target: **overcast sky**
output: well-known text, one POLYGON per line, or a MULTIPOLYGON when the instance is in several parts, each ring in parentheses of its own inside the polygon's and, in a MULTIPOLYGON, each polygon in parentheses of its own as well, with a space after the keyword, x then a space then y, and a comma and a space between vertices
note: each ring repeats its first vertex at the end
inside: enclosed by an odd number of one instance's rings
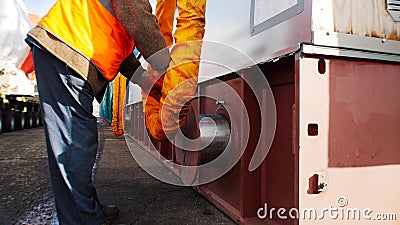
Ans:
POLYGON ((39 15, 41 17, 45 15, 46 13, 54 3, 57 0, 23 0, 29 12, 39 15))

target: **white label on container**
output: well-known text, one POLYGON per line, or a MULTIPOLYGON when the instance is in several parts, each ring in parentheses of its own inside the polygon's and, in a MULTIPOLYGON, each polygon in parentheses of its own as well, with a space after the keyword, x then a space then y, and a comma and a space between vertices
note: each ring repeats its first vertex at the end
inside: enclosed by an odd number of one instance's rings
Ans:
POLYGON ((298 1, 299 0, 255 0, 254 24, 254 26, 256 26, 278 15, 286 10, 290 9, 292 7, 297 5, 298 1))

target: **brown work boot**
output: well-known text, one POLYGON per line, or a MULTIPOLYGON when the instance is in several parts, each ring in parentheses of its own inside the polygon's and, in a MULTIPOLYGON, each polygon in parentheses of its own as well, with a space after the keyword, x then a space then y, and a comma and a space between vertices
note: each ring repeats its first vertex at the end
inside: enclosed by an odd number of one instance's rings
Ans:
POLYGON ((101 209, 106 220, 110 220, 119 216, 119 208, 115 205, 101 205, 101 209))

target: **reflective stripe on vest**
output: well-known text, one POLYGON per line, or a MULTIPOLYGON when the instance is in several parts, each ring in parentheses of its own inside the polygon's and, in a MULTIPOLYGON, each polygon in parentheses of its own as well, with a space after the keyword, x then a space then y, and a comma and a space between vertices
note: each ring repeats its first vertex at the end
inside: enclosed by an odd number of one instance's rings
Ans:
POLYGON ((42 19, 38 24, 43 27, 64 42, 93 62, 106 79, 110 81, 114 79, 119 70, 119 67, 122 61, 133 52, 134 44, 133 40, 128 35, 120 22, 97 0, 59 0, 42 19))

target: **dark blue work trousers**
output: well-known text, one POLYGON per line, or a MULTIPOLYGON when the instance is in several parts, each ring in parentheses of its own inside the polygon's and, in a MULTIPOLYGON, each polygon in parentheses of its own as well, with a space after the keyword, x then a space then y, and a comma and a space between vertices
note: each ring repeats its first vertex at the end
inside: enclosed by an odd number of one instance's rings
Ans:
POLYGON ((58 217, 60 224, 77 225, 96 225, 104 223, 104 219, 92 180, 92 170, 96 156, 98 144, 97 121, 96 117, 92 115, 93 109, 92 105, 94 98, 91 88, 87 82, 78 74, 64 63, 46 51, 34 45, 32 49, 37 80, 41 109, 43 117, 48 156, 49 167, 58 217))

